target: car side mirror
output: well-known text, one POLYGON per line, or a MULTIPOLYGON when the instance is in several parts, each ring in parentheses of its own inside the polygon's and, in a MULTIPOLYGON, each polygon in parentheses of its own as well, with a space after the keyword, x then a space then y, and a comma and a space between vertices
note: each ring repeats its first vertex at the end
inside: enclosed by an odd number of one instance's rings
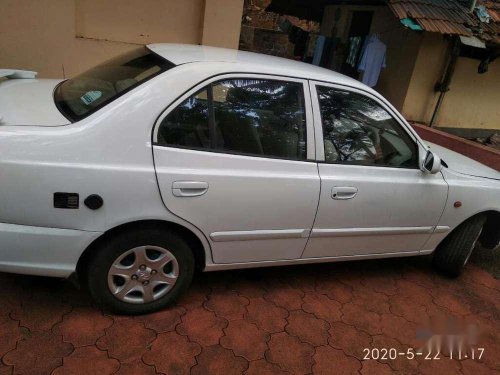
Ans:
POLYGON ((421 166, 421 170, 426 173, 434 174, 440 171, 442 167, 442 165, 440 157, 434 153, 432 151, 428 150, 421 166))

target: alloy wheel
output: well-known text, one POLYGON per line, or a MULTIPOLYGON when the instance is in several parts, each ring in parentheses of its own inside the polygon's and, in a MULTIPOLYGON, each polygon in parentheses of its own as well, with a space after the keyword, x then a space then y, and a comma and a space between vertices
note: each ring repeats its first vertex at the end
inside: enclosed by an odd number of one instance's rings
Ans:
POLYGON ((173 287, 177 281, 179 274, 179 265, 177 260, 171 252, 164 248, 156 246, 140 246, 127 251, 117 258, 112 264, 108 273, 108 287, 114 297, 124 302, 136 304, 144 304, 157 300, 167 294, 173 287))

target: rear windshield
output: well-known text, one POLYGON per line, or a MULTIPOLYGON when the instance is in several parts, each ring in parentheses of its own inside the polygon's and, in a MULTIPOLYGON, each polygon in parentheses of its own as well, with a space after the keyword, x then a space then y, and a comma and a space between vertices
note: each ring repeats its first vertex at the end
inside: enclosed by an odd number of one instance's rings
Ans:
POLYGON ((173 67, 173 64, 144 47, 112 59, 60 84, 53 93, 56 105, 63 115, 72 121, 77 121, 89 115, 122 95, 153 77, 173 67))

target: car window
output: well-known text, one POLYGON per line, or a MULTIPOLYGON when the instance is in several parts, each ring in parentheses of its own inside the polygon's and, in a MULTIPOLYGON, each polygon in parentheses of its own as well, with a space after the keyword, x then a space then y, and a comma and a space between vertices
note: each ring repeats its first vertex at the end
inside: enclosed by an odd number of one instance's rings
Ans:
POLYGON ((417 168, 417 148, 415 143, 395 119, 382 107, 376 101, 361 94, 329 87, 317 87, 322 122, 325 154, 325 162, 337 163, 417 168))
POLYGON ((252 79, 230 79, 211 84, 179 105, 161 123, 158 132, 158 144, 185 147, 232 153, 299 160, 306 160, 306 123, 303 84, 274 80, 252 79))
POLYGON ((232 152, 302 160, 306 158, 305 132, 306 125, 302 84, 281 81, 246 79, 220 81, 213 85, 213 92, 215 121, 217 132, 216 149, 232 152))
POLYGON ((72 121, 77 121, 84 118, 117 98, 121 95, 145 82, 149 79, 175 66, 175 65, 144 47, 137 49, 107 61, 83 73, 61 83, 54 92, 54 98, 56 105, 63 115, 72 121))
POLYGON ((162 122, 159 128, 158 135, 158 143, 160 144, 185 147, 201 149, 206 148, 210 148, 209 121, 208 96, 208 89, 205 88, 190 97, 175 108, 162 122))

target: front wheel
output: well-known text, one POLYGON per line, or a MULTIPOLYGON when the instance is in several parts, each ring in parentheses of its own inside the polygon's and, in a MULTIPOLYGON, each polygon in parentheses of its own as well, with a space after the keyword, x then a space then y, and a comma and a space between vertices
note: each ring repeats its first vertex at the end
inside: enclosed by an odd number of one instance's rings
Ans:
POLYGON ((434 254, 433 263, 436 268, 448 276, 455 277, 459 276, 467 262, 481 234, 486 218, 484 215, 478 215, 468 220, 461 224, 447 237, 443 241, 438 247, 434 254))
POLYGON ((183 239, 177 235, 161 229, 144 229, 127 233, 122 233, 107 240, 95 253, 94 257, 90 260, 87 271, 87 278, 89 290, 92 296, 99 305, 116 313, 133 315, 150 313, 168 306, 188 287, 192 279, 194 271, 194 259, 192 251, 183 239))

